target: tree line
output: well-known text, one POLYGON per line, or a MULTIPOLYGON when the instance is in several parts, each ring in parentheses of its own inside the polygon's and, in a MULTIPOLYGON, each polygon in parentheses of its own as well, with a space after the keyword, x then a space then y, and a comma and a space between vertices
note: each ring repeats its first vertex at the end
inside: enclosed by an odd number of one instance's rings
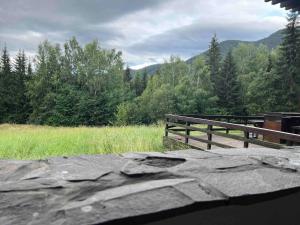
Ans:
POLYGON ((0 67, 0 123, 26 123, 69 126, 88 125, 104 125, 151 124, 163 119, 166 113, 185 114, 230 114, 241 115, 256 114, 271 111, 300 111, 300 32, 298 18, 298 14, 292 12, 288 17, 288 23, 283 33, 283 42, 278 48, 270 50, 265 45, 241 44, 223 56, 216 35, 212 38, 207 55, 197 58, 190 64, 177 57, 171 56, 154 75, 149 76, 145 71, 133 74, 128 67, 125 71, 121 52, 114 50, 103 49, 96 40, 82 47, 74 37, 62 46, 45 41, 39 47, 34 62, 29 62, 24 52, 20 51, 12 61, 6 47, 3 49, 0 67))

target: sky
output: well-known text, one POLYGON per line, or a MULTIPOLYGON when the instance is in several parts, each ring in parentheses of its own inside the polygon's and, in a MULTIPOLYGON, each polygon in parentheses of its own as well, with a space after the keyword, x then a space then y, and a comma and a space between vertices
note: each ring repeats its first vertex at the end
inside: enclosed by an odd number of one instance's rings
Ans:
POLYGON ((0 48, 6 45, 12 56, 22 49, 33 58, 39 44, 45 40, 61 44, 75 36, 82 45, 97 39, 103 48, 112 48, 122 51, 124 62, 132 68, 137 69, 149 65, 162 62, 173 55, 186 59, 205 51, 208 47, 211 37, 216 33, 220 41, 227 40, 257 40, 265 37, 278 30, 283 28, 286 23, 286 11, 261 0, 135 0, 0 0, 0 48))

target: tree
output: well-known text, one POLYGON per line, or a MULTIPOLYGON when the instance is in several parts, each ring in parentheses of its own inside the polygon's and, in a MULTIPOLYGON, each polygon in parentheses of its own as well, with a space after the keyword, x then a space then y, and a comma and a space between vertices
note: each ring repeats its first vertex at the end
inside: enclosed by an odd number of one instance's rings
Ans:
POLYGON ((36 71, 29 84, 28 89, 28 95, 30 98, 30 104, 33 110, 30 116, 30 122, 41 124, 45 124, 50 114, 55 103, 54 101, 53 94, 58 88, 58 78, 60 74, 61 70, 61 66, 60 62, 61 56, 61 51, 59 45, 52 45, 50 42, 46 41, 39 46, 38 53, 36 59, 36 71))
MULTIPOLYGON (((252 83, 260 79, 259 76, 262 76, 263 72, 264 72, 269 68, 267 68, 270 61, 268 63, 268 58, 270 54, 270 51, 267 46, 263 45, 262 44, 258 46, 251 44, 241 43, 237 47, 233 49, 232 53, 236 66, 237 70, 238 78, 241 84, 241 96, 242 100, 245 104, 245 107, 251 111, 248 112, 253 112, 253 105, 257 105, 255 104, 258 103, 258 99, 254 99, 249 95, 250 89, 249 91, 251 85, 251 93, 254 89, 252 83), (251 107, 247 107, 251 105, 251 107)), ((257 95, 258 93, 253 94, 257 95)), ((262 107, 257 107, 260 108, 262 107)))
POLYGON ((15 62, 14 69, 15 91, 15 109, 14 122, 19 123, 26 123, 30 113, 30 109, 29 100, 26 94, 27 90, 26 85, 29 80, 31 76, 26 73, 32 73, 31 68, 29 68, 29 71, 26 71, 26 57, 24 51, 19 51, 19 52, 16 57, 15 62))
POLYGON ((243 113, 243 106, 241 98, 241 86, 237 78, 237 75, 236 66, 234 62, 233 57, 231 52, 229 52, 226 57, 223 63, 216 85, 217 95, 219 99, 218 104, 221 109, 224 109, 226 113, 239 115, 243 113))
POLYGON ((39 51, 36 60, 35 71, 29 84, 28 89, 28 93, 33 110, 30 116, 30 121, 38 124, 61 125, 71 126, 72 125, 106 125, 113 122, 115 113, 119 104, 124 100, 123 84, 122 80, 123 72, 123 62, 119 51, 102 49, 96 40, 81 47, 74 37, 64 45, 64 51, 61 51, 59 45, 54 45, 46 41, 39 46, 39 51))
POLYGON ((274 68, 274 63, 276 60, 278 53, 278 48, 270 52, 267 58, 268 62, 266 67, 259 70, 248 83, 247 91, 245 91, 247 112, 251 114, 263 113, 276 110, 277 106, 281 105, 276 102, 276 97, 278 90, 274 86, 274 80, 278 79, 278 75, 274 68))
POLYGON ((30 81, 30 78, 32 78, 33 72, 32 65, 30 61, 28 62, 27 71, 27 76, 30 81))
POLYGON ((136 96, 140 96, 143 92, 145 89, 147 85, 147 74, 145 71, 141 74, 140 72, 136 73, 133 79, 132 84, 132 88, 134 89, 135 95, 136 96))
POLYGON ((135 94, 135 96, 140 96, 142 94, 143 90, 141 76, 138 72, 133 79, 132 84, 135 94))
POLYGON ((131 78, 132 80, 130 68, 127 66, 126 70, 124 72, 123 78, 123 82, 128 84, 129 82, 130 84, 131 78))
POLYGON ((142 74, 142 82, 141 80, 142 84, 141 86, 142 92, 146 89, 148 80, 148 77, 146 69, 145 68, 142 74))
POLYGON ((115 115, 116 119, 115 120, 114 125, 120 126, 124 126, 134 124, 139 124, 143 122, 142 119, 138 104, 136 100, 132 100, 134 101, 122 102, 117 108, 117 110, 115 115))
POLYGON ((218 42, 216 34, 215 34, 211 40, 208 52, 208 59, 207 64, 209 65, 210 71, 210 77, 211 81, 215 87, 219 74, 220 68, 221 56, 219 42, 218 42))
POLYGON ((263 69, 265 70, 268 64, 268 57, 270 53, 270 51, 266 45, 260 44, 259 46, 252 44, 240 43, 237 47, 232 50, 232 54, 234 58, 234 60, 236 64, 237 70, 240 75, 242 75, 246 76, 252 72, 256 73, 260 70, 263 69))
POLYGON ((9 54, 6 46, 5 46, 1 57, 1 61, 0 82, 0 122, 9 122, 10 118, 14 111, 13 101, 14 95, 14 90, 15 90, 13 77, 12 76, 12 72, 9 54))
POLYGON ((273 67, 273 63, 271 54, 269 54, 268 57, 268 63, 267 67, 266 72, 271 72, 271 71, 273 67))
POLYGON ((249 85, 248 92, 246 93, 247 99, 247 109, 250 114, 255 114, 273 111, 275 106, 280 104, 277 103, 275 97, 274 93, 275 94, 277 90, 275 90, 273 86, 272 81, 276 75, 273 70, 269 71, 260 71, 258 74, 249 85))
POLYGON ((276 65, 276 70, 277 76, 274 77, 273 87, 277 90, 276 95, 277 102, 282 105, 278 108, 282 110, 295 111, 300 109, 300 46, 300 30, 298 18, 298 13, 290 13, 287 18, 288 22, 287 26, 283 33, 283 41, 280 49, 278 61, 276 65))
POLYGON ((190 71, 191 75, 192 83, 191 85, 196 86, 197 89, 202 89, 208 92, 211 92, 211 94, 214 94, 214 89, 213 84, 210 78, 210 73, 209 64, 208 66, 205 62, 205 59, 201 57, 198 57, 198 58, 194 60, 191 66, 191 70, 190 71))

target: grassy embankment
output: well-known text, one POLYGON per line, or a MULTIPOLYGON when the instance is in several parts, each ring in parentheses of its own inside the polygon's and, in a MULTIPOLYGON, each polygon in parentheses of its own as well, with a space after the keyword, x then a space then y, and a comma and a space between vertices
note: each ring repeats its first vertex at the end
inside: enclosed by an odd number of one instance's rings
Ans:
POLYGON ((163 126, 138 126, 116 127, 102 127, 98 128, 82 127, 74 128, 41 126, 21 125, 9 125, 5 124, 0 126, 0 159, 41 159, 54 156, 64 156, 88 154, 104 154, 130 152, 161 151, 165 150, 164 149, 162 141, 163 131, 163 126))

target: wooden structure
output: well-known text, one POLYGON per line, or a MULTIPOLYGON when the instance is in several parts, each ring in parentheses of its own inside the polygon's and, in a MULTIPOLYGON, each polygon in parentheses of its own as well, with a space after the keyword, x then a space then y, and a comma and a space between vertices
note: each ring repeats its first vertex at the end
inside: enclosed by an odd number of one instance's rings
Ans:
MULTIPOLYGON (((300 143, 300 135, 257 127, 253 126, 252 119, 259 119, 262 117, 238 117, 234 118, 233 116, 217 116, 219 120, 223 119, 227 120, 230 119, 235 120, 243 118, 243 124, 234 123, 208 119, 207 118, 213 117, 216 118, 216 116, 206 116, 206 118, 200 116, 196 117, 196 116, 177 115, 167 114, 166 118, 165 137, 171 138, 168 134, 172 134, 176 137, 183 137, 185 144, 193 148, 199 148, 194 142, 206 143, 208 151, 214 145, 223 148, 234 148, 234 146, 230 146, 223 143, 220 143, 213 140, 213 135, 236 140, 244 142, 244 148, 249 148, 249 143, 270 148, 280 149, 281 148, 287 148, 284 145, 267 141, 259 137, 263 136, 271 136, 278 139, 287 141, 291 144, 296 143, 300 143), (207 138, 199 137, 199 133, 207 135, 207 138), (230 130, 239 131, 239 134, 235 133, 229 133, 230 130), (194 143, 190 143, 192 139, 194 143)), ((173 138, 174 141, 182 141, 177 138, 173 138)))
POLYGON ((265 2, 272 2, 273 5, 278 4, 280 4, 281 7, 286 9, 287 10, 297 11, 300 12, 300 1, 298 0, 265 0, 265 2))
MULTIPOLYGON (((265 115, 264 124, 264 128, 269 129, 281 131, 291 133, 297 133, 297 127, 300 126, 300 113, 284 112, 271 112, 273 113, 268 113, 265 115)), ((277 143, 286 143, 285 141, 275 137, 269 135, 265 135, 263 140, 265 140, 277 143)))

